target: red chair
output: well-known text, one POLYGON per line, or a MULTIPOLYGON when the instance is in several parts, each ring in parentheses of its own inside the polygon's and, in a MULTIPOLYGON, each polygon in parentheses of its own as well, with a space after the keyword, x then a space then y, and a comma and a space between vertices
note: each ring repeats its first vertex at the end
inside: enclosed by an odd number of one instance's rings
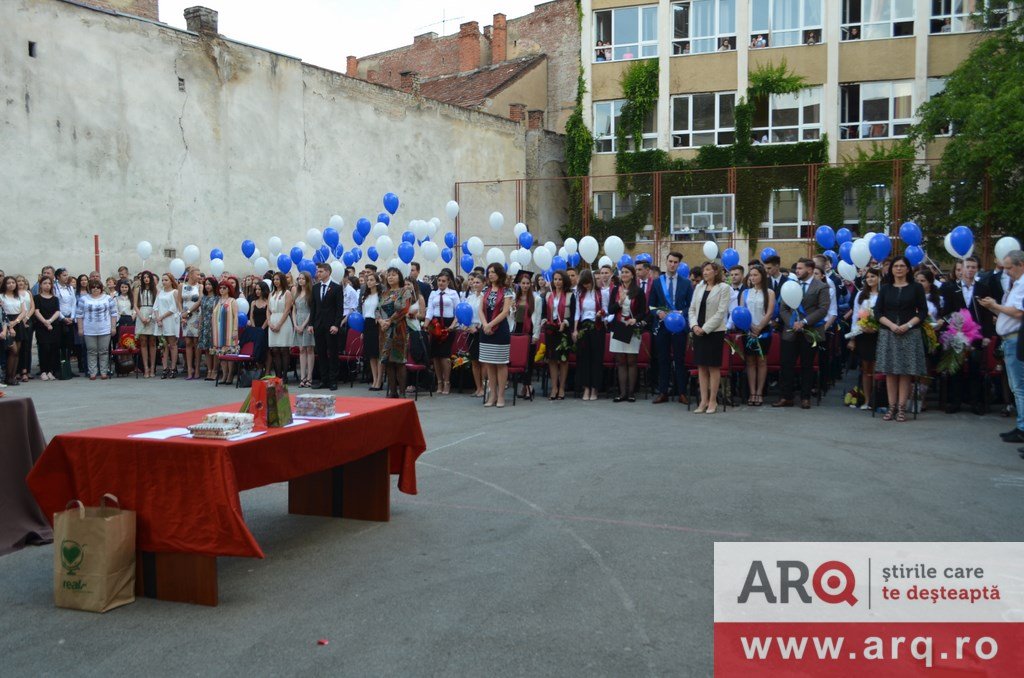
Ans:
POLYGON ((356 374, 360 369, 363 359, 363 334, 350 329, 347 334, 345 347, 339 355, 339 361, 347 366, 350 379, 350 388, 354 387, 354 383, 356 374), (352 369, 352 363, 355 363, 356 369, 352 369))
POLYGON ((647 374, 651 366, 651 334, 645 331, 641 336, 640 348, 637 360, 638 378, 642 378, 645 386, 644 395, 646 399, 652 390, 652 384, 648 383, 647 374))
MULTIPOLYGON (((724 382, 729 379, 730 372, 731 350, 728 344, 723 344, 721 365, 720 370, 720 380, 718 393, 716 393, 716 399, 722 394, 723 412, 727 410, 728 399, 724 397, 724 382)), ((694 364, 693 368, 688 369, 689 380, 691 384, 699 385, 699 377, 698 370, 694 363, 689 362, 693 357, 690 343, 688 343, 687 358, 688 364, 694 364)), ((699 393, 695 389, 694 395, 699 401, 699 393)), ((687 410, 689 411, 691 403, 687 402, 687 410)), ((691 402, 696 398, 690 398, 691 402)))
MULTIPOLYGON (((522 383, 527 386, 526 379, 528 367, 531 336, 515 334, 511 336, 510 345, 510 360, 508 368, 508 375, 512 382, 513 398, 513 406, 515 406, 517 398, 517 381, 516 377, 522 377, 522 383)), ((532 396, 528 399, 533 400, 532 396)))
MULTIPOLYGON (((253 355, 255 344, 251 341, 243 343, 238 353, 234 354, 226 354, 218 356, 219 360, 223 362, 235 363, 239 365, 239 370, 248 365, 254 365, 253 355)), ((236 373, 234 380, 236 388, 240 387, 238 376, 236 373)), ((215 381, 215 387, 220 383, 219 374, 215 381)))
POLYGON ((295 375, 296 381, 299 381, 299 376, 298 372, 300 351, 298 347, 294 346, 289 349, 289 358, 290 366, 295 375))
MULTIPOLYGON (((122 326, 117 329, 117 342, 111 351, 111 355, 113 356, 115 361, 120 357, 130 356, 133 364, 136 378, 137 380, 140 372, 136 362, 140 351, 138 348, 130 349, 120 347, 120 343, 123 337, 128 336, 135 337, 135 330, 134 326, 127 326, 122 326)), ((119 377, 123 375, 117 373, 115 366, 115 374, 119 377)))
MULTIPOLYGON (((414 399, 418 402, 418 395, 420 388, 419 382, 421 373, 427 372, 427 366, 425 365, 411 362, 406 362, 405 365, 407 373, 415 376, 415 380, 413 384, 414 388, 414 399)), ((433 386, 428 380, 428 392, 431 398, 433 394, 433 386)))

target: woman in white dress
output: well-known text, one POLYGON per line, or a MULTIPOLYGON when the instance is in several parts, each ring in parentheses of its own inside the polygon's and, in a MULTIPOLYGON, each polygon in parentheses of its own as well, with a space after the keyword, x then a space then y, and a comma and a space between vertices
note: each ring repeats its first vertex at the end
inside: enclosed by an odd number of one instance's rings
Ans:
POLYGON ((181 309, 177 292, 177 282, 171 274, 166 273, 161 277, 160 288, 157 294, 153 307, 155 330, 153 335, 163 337, 164 343, 162 357, 163 371, 161 379, 173 378, 177 377, 178 340, 180 331, 180 319, 181 309))
POLYGON ((268 322, 269 338, 268 342, 273 368, 277 376, 286 382, 291 347, 294 339, 294 332, 291 318, 293 305, 293 297, 284 274, 277 272, 272 279, 272 288, 268 303, 268 322))
POLYGON ((198 268, 190 267, 186 273, 186 278, 180 289, 179 296, 180 307, 182 312, 181 321, 181 334, 184 340, 185 356, 186 380, 199 379, 199 352, 197 346, 200 331, 201 319, 201 303, 202 299, 201 274, 198 268))
POLYGON ((136 317, 135 334, 138 341, 145 379, 154 377, 156 353, 156 342, 154 337, 157 328, 154 318, 154 305, 157 294, 156 276, 148 271, 143 271, 140 275, 140 284, 134 294, 134 308, 136 317))

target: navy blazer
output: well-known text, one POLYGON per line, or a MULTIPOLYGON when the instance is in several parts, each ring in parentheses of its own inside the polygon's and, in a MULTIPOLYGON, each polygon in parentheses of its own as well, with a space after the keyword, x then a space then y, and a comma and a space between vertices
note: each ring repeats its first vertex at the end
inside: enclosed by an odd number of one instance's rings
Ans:
MULTIPOLYGON (((677 273, 676 280, 674 309, 682 314, 687 319, 692 297, 692 289, 689 279, 677 273)), ((672 308, 667 299, 667 284, 666 274, 662 274, 654 283, 649 303, 652 311, 656 313, 656 309, 663 308, 672 308)), ((652 320, 656 320, 656 316, 652 320)))

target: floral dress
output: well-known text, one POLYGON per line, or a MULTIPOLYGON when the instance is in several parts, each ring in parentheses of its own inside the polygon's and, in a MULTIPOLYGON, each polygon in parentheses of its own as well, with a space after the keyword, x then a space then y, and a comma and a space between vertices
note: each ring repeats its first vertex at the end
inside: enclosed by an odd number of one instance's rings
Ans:
POLYGON ((384 292, 380 297, 376 313, 380 336, 380 361, 405 364, 407 355, 408 343, 408 325, 404 320, 408 313, 413 300, 413 293, 404 286, 398 289, 390 289, 384 292), (382 321, 391 320, 391 324, 385 329, 382 325, 382 321))
POLYGON ((199 318, 199 338, 198 347, 202 350, 208 350, 212 348, 213 336, 212 322, 213 310, 217 303, 218 297, 214 295, 205 295, 202 299, 198 316, 199 318))
POLYGON ((182 316, 182 328, 181 335, 184 337, 198 337, 200 332, 201 319, 200 314, 201 307, 186 317, 185 314, 194 304, 200 300, 201 289, 195 285, 184 284, 181 288, 182 316))

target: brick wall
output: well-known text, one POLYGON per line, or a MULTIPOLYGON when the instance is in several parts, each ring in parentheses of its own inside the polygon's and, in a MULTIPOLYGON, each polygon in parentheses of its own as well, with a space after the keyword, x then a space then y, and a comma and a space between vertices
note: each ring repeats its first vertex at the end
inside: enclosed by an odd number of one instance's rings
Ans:
POLYGON ((159 0, 76 0, 81 4, 98 8, 116 11, 121 13, 145 18, 155 20, 159 20, 158 11, 159 0))
MULTIPOLYGON (((422 78, 427 78, 459 72, 459 33, 439 38, 436 33, 428 33, 417 37, 412 45, 358 59, 356 71, 360 78, 367 79, 368 70, 376 70, 378 83, 395 88, 401 87, 401 72, 414 71, 422 78)), ((482 34, 479 39, 483 40, 482 34)))
POLYGON ((580 37, 576 6, 574 0, 554 0, 536 6, 534 12, 520 17, 507 20, 507 58, 514 58, 531 54, 544 53, 548 58, 548 107, 546 113, 546 126, 554 131, 564 132, 565 123, 575 104, 577 78, 579 71, 579 53, 580 37))

